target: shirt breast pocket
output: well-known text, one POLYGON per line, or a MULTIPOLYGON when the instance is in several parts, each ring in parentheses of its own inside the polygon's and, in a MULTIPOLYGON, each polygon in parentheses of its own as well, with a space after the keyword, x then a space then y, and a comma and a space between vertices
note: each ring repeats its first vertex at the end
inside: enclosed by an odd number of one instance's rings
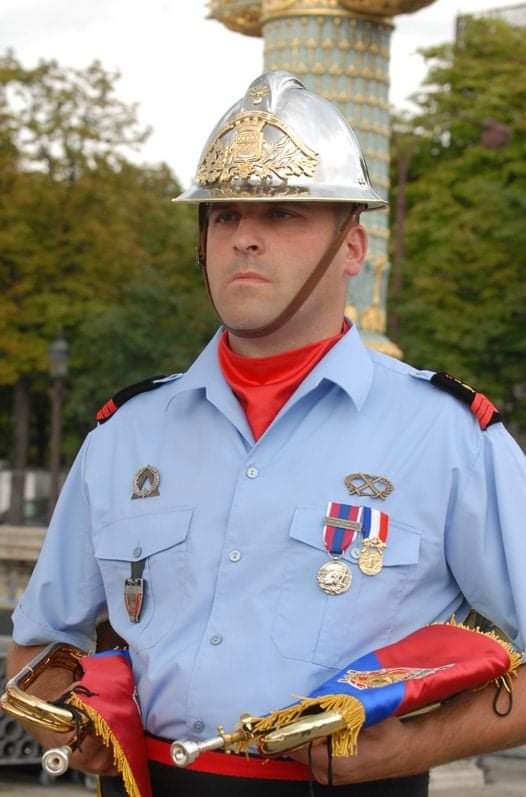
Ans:
POLYGON ((358 554, 363 544, 360 535, 345 553, 343 559, 352 572, 352 582, 349 591, 336 595, 327 595, 318 585, 316 577, 319 568, 330 560, 322 540, 323 512, 309 508, 297 508, 290 528, 288 552, 284 558, 281 574, 282 584, 279 602, 273 627, 273 640, 283 657, 311 662, 327 667, 341 668, 353 658, 386 643, 390 638, 400 605, 417 580, 421 540, 421 532, 391 517, 388 543, 384 553, 382 570, 376 575, 367 576, 358 567, 358 554))
POLYGON ((123 518, 104 527, 94 536, 94 549, 105 587, 109 620, 116 632, 138 649, 152 647, 164 636, 174 630, 181 615, 186 596, 185 587, 185 569, 187 546, 187 538, 193 510, 185 507, 170 512, 123 518), (143 603, 138 624, 132 622, 125 605, 125 581, 132 576, 132 563, 144 559, 144 590, 143 603))

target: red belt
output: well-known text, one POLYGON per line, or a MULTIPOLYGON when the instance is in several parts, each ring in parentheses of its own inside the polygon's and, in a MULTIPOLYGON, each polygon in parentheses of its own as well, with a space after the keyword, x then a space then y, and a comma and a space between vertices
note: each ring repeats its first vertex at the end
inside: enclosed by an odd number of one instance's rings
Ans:
MULTIPOLYGON (((266 759, 256 756, 250 756, 231 754, 227 754, 220 752, 203 752, 195 761, 184 769, 193 771, 227 776, 268 780, 308 781, 311 777, 308 767, 296 761, 280 759, 266 759)), ((147 754, 149 759, 168 766, 174 766, 170 753, 170 742, 147 736, 146 741, 147 754)))

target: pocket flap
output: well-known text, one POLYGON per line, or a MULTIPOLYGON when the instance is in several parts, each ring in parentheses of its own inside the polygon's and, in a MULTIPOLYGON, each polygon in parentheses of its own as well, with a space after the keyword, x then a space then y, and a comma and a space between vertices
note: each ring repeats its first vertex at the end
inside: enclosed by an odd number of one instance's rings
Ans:
MULTIPOLYGON (((421 533, 416 529, 390 517, 389 534, 383 560, 384 566, 408 565, 417 563, 419 559, 421 533)), ((310 507, 298 507, 295 511, 290 529, 290 538, 320 550, 325 550, 323 539, 324 512, 310 507)), ((361 546, 362 540, 359 534, 352 547, 361 546)), ((349 549, 344 553, 344 558, 349 558, 349 549)))
POLYGON ((191 520, 193 509, 187 507, 164 513, 152 514, 123 518, 104 527, 96 536, 94 540, 95 556, 100 559, 131 561, 145 558, 179 544, 186 539, 191 520))

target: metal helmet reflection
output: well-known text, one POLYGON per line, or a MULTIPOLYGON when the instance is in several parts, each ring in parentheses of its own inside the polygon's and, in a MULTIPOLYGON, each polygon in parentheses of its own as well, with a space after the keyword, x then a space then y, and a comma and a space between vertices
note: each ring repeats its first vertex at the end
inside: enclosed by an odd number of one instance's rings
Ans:
POLYGON ((227 112, 215 127, 204 148, 193 184, 175 200, 196 203, 261 200, 357 203, 370 210, 385 207, 387 203, 372 187, 367 167, 356 136, 334 104, 305 88, 299 80, 288 72, 276 71, 263 74, 251 83, 244 97, 227 112))

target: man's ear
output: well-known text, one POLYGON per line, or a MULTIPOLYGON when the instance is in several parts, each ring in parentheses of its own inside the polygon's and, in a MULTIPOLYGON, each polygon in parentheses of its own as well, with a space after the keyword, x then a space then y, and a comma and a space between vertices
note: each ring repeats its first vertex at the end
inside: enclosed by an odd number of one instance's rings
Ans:
POLYGON ((360 224, 353 225, 348 233, 344 244, 346 248, 344 264, 344 272, 347 277, 353 277, 359 274, 367 253, 368 239, 367 233, 364 227, 360 224))

